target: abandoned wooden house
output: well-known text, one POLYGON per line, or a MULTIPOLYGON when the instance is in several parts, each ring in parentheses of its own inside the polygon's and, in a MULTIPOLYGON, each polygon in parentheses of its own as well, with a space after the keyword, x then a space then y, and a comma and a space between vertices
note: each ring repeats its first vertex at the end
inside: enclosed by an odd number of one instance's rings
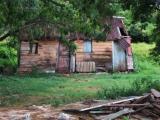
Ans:
POLYGON ((120 71, 131 71, 135 68, 133 68, 133 63, 131 43, 131 39, 126 30, 123 22, 123 18, 121 17, 112 17, 111 19, 107 19, 104 24, 108 24, 111 26, 111 30, 109 32, 106 36, 106 40, 98 41, 94 39, 91 39, 83 37, 79 37, 79 36, 74 39, 74 43, 76 44, 77 48, 74 54, 71 54, 66 46, 63 45, 58 39, 54 38, 49 38, 51 39, 46 38, 39 40, 32 45, 32 50, 30 50, 30 45, 29 41, 21 39, 19 62, 19 66, 18 71, 20 73, 26 73, 31 72, 36 69, 37 70, 43 72, 51 72, 68 73, 75 72, 82 73, 97 72, 101 71, 99 72, 120 71))

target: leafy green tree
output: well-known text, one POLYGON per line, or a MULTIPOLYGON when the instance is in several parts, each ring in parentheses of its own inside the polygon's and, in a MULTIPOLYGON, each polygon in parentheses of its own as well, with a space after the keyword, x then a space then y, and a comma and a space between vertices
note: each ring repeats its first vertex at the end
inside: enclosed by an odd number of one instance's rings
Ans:
MULTIPOLYGON (((144 23, 148 22, 153 22, 151 23, 155 24, 155 31, 157 31, 153 33, 159 33, 160 31, 160 24, 159 20, 160 16, 160 1, 158 0, 146 0, 148 1, 144 0, 122 0, 122 5, 124 9, 128 9, 132 11, 134 21, 139 21, 145 24, 142 27, 142 28, 147 26, 148 23, 146 24, 144 23)), ((156 35, 156 39, 157 39, 159 40, 155 40, 157 45, 160 43, 160 36, 158 34, 154 34, 155 37, 156 35)), ((147 27, 152 27, 153 29, 153 26, 149 26, 147 27)), ((149 31, 145 31, 148 32, 150 35, 149 31)))
POLYGON ((0 3, 0 40, 4 40, 6 37, 11 36, 17 36, 22 29, 28 29, 32 30, 33 26, 37 25, 41 26, 45 24, 48 26, 52 25, 60 30, 61 33, 66 34, 69 32, 82 32, 91 35, 95 34, 95 31, 101 31, 102 27, 103 27, 100 23, 100 21, 104 19, 107 16, 113 15, 117 10, 119 6, 119 4, 117 4, 116 0, 86 0, 79 0, 81 1, 75 0, 67 0, 69 1, 63 0, 11 0, 1 0, 0 3))
POLYGON ((156 61, 160 63, 159 60, 160 62, 160 0, 126 0, 122 0, 122 5, 124 9, 128 9, 132 11, 134 21, 139 21, 143 23, 144 23, 150 22, 147 26, 145 25, 141 27, 143 29, 144 27, 148 27, 144 30, 141 31, 147 33, 147 34, 153 36, 151 37, 156 44, 156 47, 152 50, 151 54, 155 60, 156 61), (154 23, 151 25, 149 25, 150 23, 154 23), (148 30, 149 29, 151 30, 148 30))
POLYGON ((153 28, 153 26, 144 23, 152 18, 156 18, 151 22, 155 23, 155 31, 156 31, 154 36, 156 36, 155 40, 158 47, 160 35, 159 34, 160 25, 159 20, 159 8, 160 10, 159 4, 160 4, 159 0, 101 0, 67 0, 69 1, 63 0, 0 0, 0 42, 8 37, 16 37, 18 41, 19 36, 24 31, 30 34, 28 38, 32 40, 36 38, 45 34, 51 34, 47 31, 51 31, 57 28, 62 35, 67 34, 71 32, 80 32, 85 34, 90 37, 94 35, 97 36, 96 34, 102 32, 102 28, 105 27, 100 23, 107 17, 105 16, 110 16, 118 14, 121 15, 128 15, 126 20, 127 26, 132 27, 129 25, 137 21, 143 23, 140 28, 141 28, 141 32, 147 34, 151 34, 151 31, 146 30, 149 28, 153 28), (128 12, 131 11, 132 13, 128 12))

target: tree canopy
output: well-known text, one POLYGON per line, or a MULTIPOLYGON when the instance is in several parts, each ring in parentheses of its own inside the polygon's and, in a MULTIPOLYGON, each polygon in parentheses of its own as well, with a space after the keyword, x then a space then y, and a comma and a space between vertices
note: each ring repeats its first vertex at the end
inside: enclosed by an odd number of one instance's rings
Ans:
POLYGON ((69 1, 63 0, 0 0, 0 40, 3 40, 8 37, 13 36, 18 36, 21 30, 26 30, 33 34, 37 36, 40 34, 44 34, 45 28, 51 29, 54 28, 58 28, 62 34, 66 34, 69 32, 81 32, 86 34, 91 35, 95 34, 95 32, 101 32, 103 26, 100 21, 104 19, 106 16, 110 16, 115 15, 121 11, 128 9, 128 10, 132 11, 134 21, 140 21, 144 22, 153 17, 157 18, 156 26, 156 30, 159 30, 158 26, 159 22, 158 23, 159 17, 160 1, 158 0, 120 0, 67 0, 69 1))
POLYGON ((99 22, 102 18, 113 13, 114 9, 116 9, 114 5, 110 4, 108 4, 108 1, 103 2, 102 0, 96 1, 98 0, 93 0, 84 1, 86 0, 79 1, 71 0, 67 1, 63 0, 11 0, 13 1, 7 0, 1 0, 0 5, 0 40, 2 40, 9 36, 15 36, 23 29, 29 28, 32 30, 33 26, 38 25, 45 25, 59 28, 62 33, 70 32, 75 31, 79 31, 87 33, 89 33, 94 29, 92 28, 99 30, 100 25, 99 22))

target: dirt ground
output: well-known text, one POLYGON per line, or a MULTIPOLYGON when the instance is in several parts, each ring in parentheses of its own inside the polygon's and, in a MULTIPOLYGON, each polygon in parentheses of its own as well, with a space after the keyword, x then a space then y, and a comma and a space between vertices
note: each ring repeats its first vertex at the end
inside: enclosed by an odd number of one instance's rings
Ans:
POLYGON ((34 105, 29 107, 23 108, 0 108, 0 120, 48 120, 53 119, 53 120, 55 119, 56 120, 56 116, 58 116, 59 112, 53 108, 49 106, 36 106, 34 105))
POLYGON ((64 120, 81 120, 79 119, 87 120, 91 120, 93 119, 88 116, 84 115, 85 116, 81 115, 77 116, 69 114, 64 113, 62 110, 66 109, 70 108, 69 109, 73 108, 75 109, 79 109, 92 106, 93 104, 93 102, 88 101, 84 102, 80 102, 74 103, 59 107, 56 108, 50 105, 45 105, 39 106, 33 105, 28 107, 20 108, 11 108, 13 107, 7 108, 0 108, 0 120, 57 120, 61 118, 67 118, 64 120))
MULTIPOLYGON (((0 108, 0 120, 94 120, 93 117, 94 116, 89 116, 89 114, 82 114, 84 113, 79 114, 79 113, 73 114, 72 112, 68 113, 64 113, 63 109, 64 110, 69 109, 79 110, 85 108, 92 107, 94 106, 103 104, 107 102, 111 102, 112 101, 92 100, 88 100, 88 101, 73 103, 58 107, 54 107, 50 105, 45 105, 39 106, 33 105, 28 107, 18 108, 0 108)), ((152 119, 146 118, 143 120, 154 120, 152 119)), ((130 119, 133 120, 140 120, 138 119, 130 119)), ((115 119, 118 120, 122 120, 122 118, 120 119, 115 119)))

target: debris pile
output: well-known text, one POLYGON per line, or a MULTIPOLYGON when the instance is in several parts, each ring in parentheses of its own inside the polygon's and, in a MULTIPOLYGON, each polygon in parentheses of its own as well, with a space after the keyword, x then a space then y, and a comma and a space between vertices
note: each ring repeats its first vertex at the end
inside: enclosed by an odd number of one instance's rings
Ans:
MULTIPOLYGON (((141 119, 150 120, 156 120, 160 118, 160 92, 154 89, 151 89, 151 93, 147 94, 143 96, 136 97, 132 97, 125 99, 112 102, 108 102, 101 104, 88 107, 87 108, 77 109, 71 108, 73 109, 64 109, 63 111, 69 114, 73 114, 78 116, 81 114, 88 116, 89 116, 93 119, 91 120, 120 120, 124 118, 124 116, 126 116, 130 119, 131 118, 135 120, 143 120, 141 119)), ((85 118, 83 119, 85 120, 85 118)))

